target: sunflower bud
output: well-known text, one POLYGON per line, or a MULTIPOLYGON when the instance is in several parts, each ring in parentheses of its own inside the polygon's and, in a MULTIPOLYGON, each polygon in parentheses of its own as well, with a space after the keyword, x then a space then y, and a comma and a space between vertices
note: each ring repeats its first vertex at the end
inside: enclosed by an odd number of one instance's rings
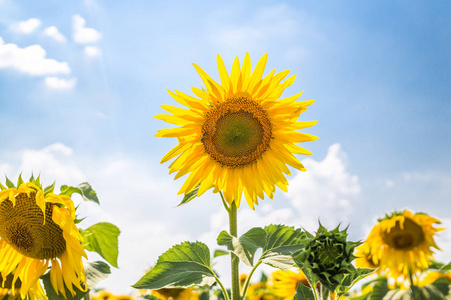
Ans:
POLYGON ((338 227, 331 231, 327 231, 327 229, 320 224, 320 226, 314 237, 311 233, 307 233, 308 238, 306 240, 304 249, 294 254, 293 257, 296 263, 303 271, 312 282, 319 282, 330 291, 334 292, 339 285, 343 285, 345 278, 357 271, 350 262, 356 258, 353 254, 354 248, 360 244, 360 242, 351 242, 346 240, 347 235, 346 229, 340 232, 338 227))

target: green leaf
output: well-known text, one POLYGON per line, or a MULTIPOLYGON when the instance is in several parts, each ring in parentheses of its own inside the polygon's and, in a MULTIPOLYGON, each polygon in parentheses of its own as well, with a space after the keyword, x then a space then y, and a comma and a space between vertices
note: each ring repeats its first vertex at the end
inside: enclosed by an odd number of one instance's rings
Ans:
POLYGON ((204 243, 198 242, 186 242, 174 246, 160 256, 155 266, 136 283, 133 287, 139 289, 155 289, 179 287, 188 287, 195 284, 200 285, 206 284, 210 285, 215 282, 215 274, 210 266, 210 252, 208 248, 204 243))
POLYGON ((69 196, 70 198, 73 193, 77 193, 80 194, 85 201, 91 201, 100 204, 96 193, 92 188, 90 184, 86 182, 80 184, 76 187, 64 185, 60 188, 62 196, 63 195, 69 196))
POLYGON ((258 248, 263 248, 266 243, 266 231, 262 228, 253 228, 244 234, 239 238, 234 237, 225 231, 222 231, 219 235, 217 239, 217 243, 221 246, 225 246, 243 261, 247 266, 253 266, 253 261, 255 253, 258 248))
POLYGON ((343 281, 340 283, 339 287, 338 296, 342 295, 351 289, 357 282, 376 271, 376 269, 364 268, 356 268, 356 270, 352 273, 345 277, 343 281))
POLYGON ((387 280, 385 277, 379 277, 375 282, 371 296, 371 300, 382 300, 386 296, 389 291, 387 280))
MULTIPOLYGON (((86 282, 89 288, 87 291, 82 291, 75 287, 74 288, 76 293, 73 297, 71 293, 65 286, 67 300, 79 300, 83 298, 88 292, 96 286, 99 281, 106 279, 111 272, 109 267, 106 263, 98 261, 93 262, 84 264, 86 277, 86 282)), ((45 291, 48 298, 54 300, 66 300, 64 296, 60 294, 58 295, 54 289, 50 279, 50 271, 40 277, 44 284, 45 291)))
POLYGON ((431 285, 438 289, 442 294, 446 296, 449 295, 450 289, 450 283, 448 279, 446 278, 441 277, 434 281, 431 285))
POLYGON ((230 253, 230 252, 222 250, 217 249, 217 250, 214 251, 213 257, 215 258, 220 256, 229 255, 230 253))
POLYGON ((298 282, 295 297, 294 295, 294 300, 314 300, 315 298, 312 289, 306 286, 300 282, 298 282))
POLYGON ((200 186, 200 184, 198 184, 194 189, 184 196, 184 197, 182 201, 177 207, 181 206, 191 201, 192 200, 197 197, 198 190, 200 186))
POLYGON ((85 244, 84 248, 89 251, 97 252, 100 255, 108 262, 113 266, 117 268, 118 246, 118 238, 120 231, 116 226, 110 223, 105 222, 101 222, 93 225, 86 229, 82 231, 83 239, 85 244))
POLYGON ((444 272, 451 271, 451 262, 441 267, 439 271, 444 272))
POLYGON ((266 241, 261 258, 262 262, 277 268, 287 270, 295 265, 295 264, 291 255, 295 252, 303 248, 304 248, 304 241, 305 233, 300 229, 293 229, 295 228, 284 225, 272 225, 274 224, 265 227, 266 235, 266 241))
POLYGON ((1 190, 5 190, 7 188, 0 183, 0 188, 1 190))
POLYGON ((109 265, 104 262, 100 261, 95 261, 93 262, 89 262, 85 263, 85 271, 88 288, 92 290, 100 281, 106 279, 111 273, 111 271, 109 265))

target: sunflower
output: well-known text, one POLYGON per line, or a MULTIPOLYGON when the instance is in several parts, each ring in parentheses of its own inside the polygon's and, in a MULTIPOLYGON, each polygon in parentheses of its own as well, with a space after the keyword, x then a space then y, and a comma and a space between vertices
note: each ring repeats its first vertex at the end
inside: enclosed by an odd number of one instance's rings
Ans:
POLYGON ((298 273, 290 270, 278 270, 272 273, 273 289, 273 294, 285 300, 292 300, 294 297, 296 292, 297 286, 300 283, 305 285, 310 286, 307 279, 302 270, 298 269, 298 273))
MULTIPOLYGON (((402 277, 408 278, 409 274, 415 277, 422 271, 428 268, 433 254, 432 248, 439 249, 434 240, 435 233, 445 228, 434 228, 433 224, 440 224, 439 220, 423 213, 412 214, 409 210, 391 214, 380 220, 378 224, 373 227, 364 244, 357 248, 356 255, 366 259, 368 264, 372 263, 375 266, 379 266, 379 271, 385 271, 390 276, 394 278, 402 277)), ((363 260, 357 260, 357 266, 366 266, 363 260)))
POLYGON ((162 288, 164 289, 152 290, 150 294, 160 299, 167 300, 197 300, 199 299, 199 295, 198 293, 193 291, 193 288, 162 288))
POLYGON ((312 154, 307 150, 295 144, 315 140, 316 136, 296 131, 313 126, 317 121, 298 122, 298 117, 315 100, 295 101, 301 96, 302 92, 286 98, 279 99, 285 89, 295 81, 294 75, 285 80, 289 70, 275 74, 275 70, 271 71, 266 77, 262 78, 267 59, 267 53, 260 59, 252 73, 251 69, 250 56, 246 53, 242 67, 236 56, 229 77, 221 56, 216 56, 221 84, 219 84, 197 65, 194 66, 206 86, 204 90, 192 87, 192 91, 199 99, 177 91, 169 93, 176 101, 189 109, 165 105, 160 106, 171 114, 159 114, 154 117, 181 127, 158 130, 156 137, 176 137, 180 143, 164 156, 160 163, 176 158, 169 167, 170 173, 177 172, 175 180, 184 175, 189 174, 179 192, 186 195, 198 186, 197 197, 214 186, 214 193, 223 192, 226 201, 231 205, 233 201, 239 207, 243 192, 247 202, 252 209, 259 199, 264 199, 264 193, 272 199, 277 186, 286 192, 288 183, 284 174, 291 175, 288 165, 303 171, 306 169, 293 154, 312 154))
POLYGON ((127 295, 115 295, 107 291, 103 290, 100 291, 96 293, 97 294, 92 295, 91 300, 133 300, 135 299, 131 296, 127 295))
MULTIPOLYGON (((74 222, 75 218, 75 209, 72 200, 67 196, 53 194, 53 185, 43 190, 38 178, 24 183, 20 177, 16 188, 9 182, 10 189, 0 184, 1 189, 0 194, 0 273, 2 278, 12 278, 11 285, 18 288, 21 298, 27 297, 35 299, 44 294, 39 279, 47 270, 50 264, 50 278, 52 286, 57 293, 66 297, 66 288, 75 296, 74 286, 82 291, 87 291, 84 269, 82 262, 82 256, 87 257, 82 245, 82 238, 74 222), (20 281, 20 286, 15 284, 20 281)), ((11 293, 16 293, 14 288, 11 293)))
POLYGON ((259 283, 251 284, 249 287, 246 294, 246 298, 250 300, 275 300, 280 299, 276 295, 272 293, 271 286, 268 282, 257 282, 259 283))

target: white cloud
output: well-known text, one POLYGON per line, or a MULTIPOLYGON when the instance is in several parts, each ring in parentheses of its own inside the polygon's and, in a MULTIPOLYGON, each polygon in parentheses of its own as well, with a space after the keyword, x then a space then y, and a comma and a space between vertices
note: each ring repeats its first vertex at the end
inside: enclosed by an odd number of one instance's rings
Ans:
POLYGON ((66 42, 66 39, 64 35, 59 32, 58 28, 54 26, 50 26, 50 27, 45 28, 43 32, 44 35, 49 37, 53 39, 58 42, 62 43, 66 42))
POLYGON ((45 178, 52 178, 47 181, 52 182, 55 180, 61 183, 72 184, 76 184, 86 180, 86 176, 76 164, 73 160, 73 153, 72 149, 60 143, 56 143, 39 150, 23 150, 20 170, 22 170, 24 175, 33 173, 35 174, 42 173, 45 178))
POLYGON ((97 43, 101 38, 102 34, 98 31, 92 28, 89 28, 85 27, 86 23, 85 19, 83 18, 79 15, 74 15, 72 18, 73 35, 73 39, 76 43, 83 44, 88 44, 97 43))
POLYGON ((340 144, 335 144, 330 146, 325 159, 319 162, 312 159, 306 159, 303 162, 308 172, 298 172, 289 182, 290 184, 287 195, 293 206, 297 211, 299 217, 307 227, 317 226, 318 219, 327 226, 335 226, 341 221, 345 223, 349 222, 349 217, 352 212, 352 202, 356 200, 360 194, 361 190, 357 176, 349 174, 346 170, 346 155, 341 149, 340 144))
POLYGON ((26 74, 34 76, 57 74, 69 74, 71 70, 67 62, 58 62, 58 60, 46 58, 46 51, 39 45, 33 45, 23 48, 18 47, 16 44, 5 44, 2 38, 0 36, 0 68, 13 69, 26 74))
POLYGON ((31 18, 25 21, 22 21, 12 25, 12 29, 17 32, 20 33, 25 34, 29 34, 33 32, 41 25, 41 21, 39 19, 35 18, 31 18))
POLYGON ((44 82, 47 87, 51 89, 58 90, 70 90, 74 88, 77 82, 77 78, 66 79, 55 77, 46 77, 44 82))
POLYGON ((86 56, 94 58, 99 57, 102 55, 102 50, 99 48, 95 46, 87 46, 84 48, 84 52, 86 56))

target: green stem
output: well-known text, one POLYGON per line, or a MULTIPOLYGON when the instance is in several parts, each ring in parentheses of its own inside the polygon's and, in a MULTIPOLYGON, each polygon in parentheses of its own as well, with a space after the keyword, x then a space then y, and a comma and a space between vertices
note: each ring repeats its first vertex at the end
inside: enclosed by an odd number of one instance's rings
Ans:
POLYGON ((409 270, 409 276, 410 286, 412 293, 412 298, 415 300, 417 299, 417 288, 414 283, 413 280, 413 278, 411 270, 409 270))
MULTIPOLYGON (((321 300, 318 294, 318 292, 316 288, 317 284, 317 282, 314 282, 310 281, 307 277, 307 280, 309 283, 314 295, 315 300, 321 300)), ((302 284, 300 281, 298 284, 302 284)))
POLYGON ((321 291, 321 299, 323 300, 327 300, 329 295, 329 291, 326 287, 322 286, 321 291))
MULTIPOLYGON (((239 277, 239 258, 233 253, 231 253, 231 264, 232 286, 232 300, 240 300, 239 277)), ((237 237, 237 208, 235 202, 232 202, 230 206, 229 215, 229 228, 231 236, 237 237)))
POLYGON ((90 293, 88 292, 84 295, 83 299, 86 300, 91 300, 90 293))
POLYGON ((216 275, 213 270, 211 270, 215 275, 214 274, 216 282, 220 285, 222 291, 226 300, 230 300, 229 296, 227 292, 227 291, 222 283, 216 275))
POLYGON ((244 299, 248 289, 250 282, 250 280, 254 272, 257 268, 262 262, 260 259, 258 262, 253 268, 249 274, 249 275, 246 280, 243 287, 241 294, 241 298, 244 299))

